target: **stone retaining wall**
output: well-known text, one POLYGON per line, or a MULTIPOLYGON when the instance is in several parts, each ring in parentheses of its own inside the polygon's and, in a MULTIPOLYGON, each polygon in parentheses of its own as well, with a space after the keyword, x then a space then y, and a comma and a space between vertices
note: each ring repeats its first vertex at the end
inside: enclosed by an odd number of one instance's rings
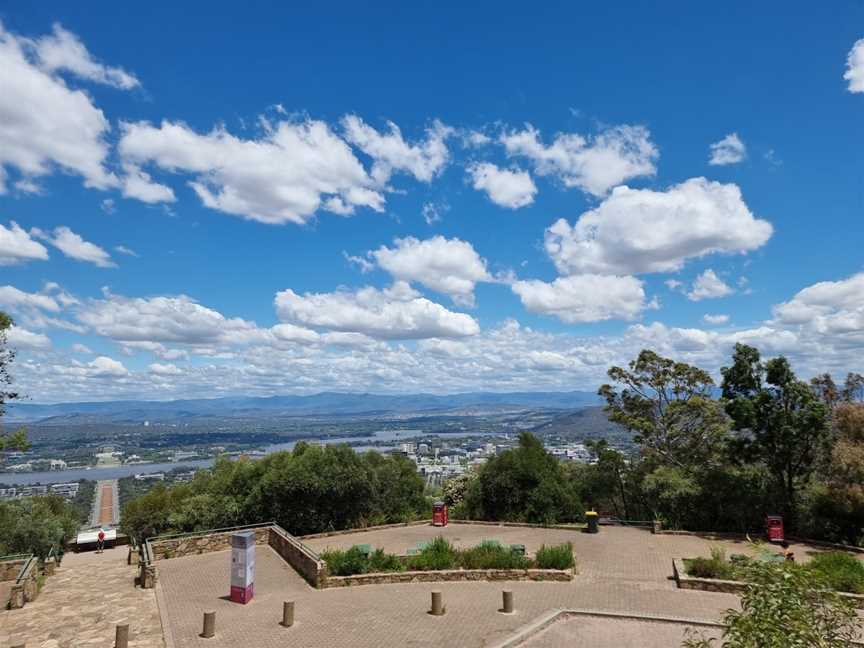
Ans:
POLYGON ((12 581, 16 580, 22 568, 29 558, 27 557, 8 560, 0 561, 0 582, 7 581, 12 581))
POLYGON ((38 597, 39 591, 38 579, 40 574, 38 560, 32 559, 27 566, 25 572, 20 576, 10 592, 9 609, 19 609, 24 607, 25 603, 33 601, 38 597))
MULTIPOLYGON (((172 538, 155 538, 149 541, 153 561, 172 558, 226 550, 231 548, 231 536, 244 529, 235 530, 172 538)), ((255 531, 256 539, 256 544, 265 545, 269 542, 269 527, 260 527, 248 530, 255 531)))
POLYGON ((272 548, 308 582, 314 587, 319 588, 324 587, 327 580, 326 565, 315 553, 296 538, 289 534, 280 527, 275 525, 268 528, 268 544, 272 548))
POLYGON ((328 588, 352 586, 402 583, 481 581, 540 581, 565 582, 573 580, 573 570, 521 569, 506 570, 502 569, 490 569, 488 570, 450 570, 391 572, 360 574, 349 576, 328 576, 324 587, 328 588))
MULTIPOLYGON (((678 588, 705 591, 739 594, 745 592, 748 586, 747 582, 717 579, 699 578, 687 575, 684 559, 674 559, 673 564, 673 575, 676 581, 678 588)), ((850 601, 857 608, 864 609, 864 595, 860 595, 842 592, 836 592, 839 596, 850 601)))

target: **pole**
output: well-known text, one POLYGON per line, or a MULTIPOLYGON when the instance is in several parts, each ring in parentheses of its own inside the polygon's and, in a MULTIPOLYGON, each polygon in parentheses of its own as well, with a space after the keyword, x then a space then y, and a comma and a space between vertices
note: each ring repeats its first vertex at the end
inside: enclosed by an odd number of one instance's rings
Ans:
POLYGON ((115 648, 128 648, 129 628, 129 624, 117 624, 115 632, 115 648))
POLYGON ((283 604, 283 615, 281 625, 287 628, 292 626, 294 622, 294 601, 284 601, 283 604))
POLYGON ((200 636, 203 638, 210 638, 214 637, 215 633, 216 611, 206 611, 203 616, 203 629, 200 636))
POLYGON ((506 614, 510 614, 514 612, 514 601, 513 592, 506 589, 503 593, 503 599, 502 612, 506 614))
POLYGON ((430 614, 437 616, 445 615, 446 609, 443 604, 442 593, 439 591, 433 591, 431 594, 431 607, 430 614))

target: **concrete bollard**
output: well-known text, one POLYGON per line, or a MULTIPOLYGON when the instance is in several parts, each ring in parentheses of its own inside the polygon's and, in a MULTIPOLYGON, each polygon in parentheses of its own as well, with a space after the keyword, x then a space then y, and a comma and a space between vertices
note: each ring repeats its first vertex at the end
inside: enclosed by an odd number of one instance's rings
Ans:
POLYGON ((445 614, 446 608, 443 604, 442 592, 438 591, 433 591, 431 594, 431 607, 430 614, 436 616, 441 616, 445 614))
POLYGON ((117 624, 115 632, 115 648, 128 648, 129 628, 129 624, 117 624))
POLYGON ((292 626, 294 622, 294 601, 284 601, 283 604, 283 616, 280 625, 287 628, 292 626))
POLYGON ((200 636, 203 638, 211 638, 215 636, 216 611, 206 611, 203 616, 203 629, 200 636))
POLYGON ((501 612, 506 614, 510 614, 514 612, 514 601, 513 592, 508 590, 503 590, 503 599, 501 612))

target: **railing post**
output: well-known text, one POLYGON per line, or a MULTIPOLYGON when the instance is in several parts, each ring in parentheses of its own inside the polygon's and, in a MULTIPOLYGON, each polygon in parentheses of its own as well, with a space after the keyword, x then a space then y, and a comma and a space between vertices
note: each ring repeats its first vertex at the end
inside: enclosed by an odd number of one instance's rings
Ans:
POLYGON ((215 634, 216 611, 205 611, 203 617, 203 628, 200 636, 203 638, 212 638, 215 634))
POLYGON ((283 604, 283 614, 281 624, 282 626, 287 628, 292 626, 294 622, 294 601, 284 601, 283 604))
POLYGON ((129 628, 129 624, 117 624, 115 632, 115 648, 128 648, 129 628))

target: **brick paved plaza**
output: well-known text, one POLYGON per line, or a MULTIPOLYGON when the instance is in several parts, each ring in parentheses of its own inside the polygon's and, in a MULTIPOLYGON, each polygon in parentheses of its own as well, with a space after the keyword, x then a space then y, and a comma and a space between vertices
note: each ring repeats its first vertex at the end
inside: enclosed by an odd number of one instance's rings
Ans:
MULTIPOLYGON (((729 553, 750 553, 747 543, 729 541, 715 542, 692 536, 656 535, 630 528, 602 528, 598 536, 567 530, 452 524, 442 530, 428 526, 401 527, 307 540, 314 550, 367 543, 398 554, 440 534, 465 547, 486 539, 525 544, 531 554, 543 543, 574 542, 578 574, 571 583, 489 582, 373 585, 315 591, 268 546, 258 546, 254 600, 245 607, 228 601, 230 552, 223 551, 157 561, 159 579, 156 590, 142 590, 132 584, 136 569, 126 565, 126 547, 106 550, 104 554, 67 554, 56 575, 49 578, 39 598, 19 610, 0 612, 0 648, 25 640, 28 647, 52 648, 111 647, 116 622, 131 624, 131 648, 240 647, 266 648, 289 645, 310 648, 371 648, 417 646, 466 648, 497 645, 556 609, 587 610, 714 621, 737 602, 735 595, 679 590, 670 579, 672 558, 707 555, 712 545, 720 545, 729 553), (204 610, 217 611, 217 637, 206 640, 198 637, 204 610), (442 590, 448 612, 443 618, 427 615, 431 590, 442 590), (284 599, 296 602, 296 624, 288 630, 278 624, 284 599), (502 589, 514 590, 517 613, 513 615, 498 614, 502 589)), ((554 646, 666 648, 679 645, 683 625, 577 616, 557 621, 529 640, 528 647, 554 646)), ((795 553, 806 561, 810 548, 798 545, 795 553)))
MULTIPOLYGON (((487 539, 524 544, 531 554, 541 545, 573 541, 579 573, 573 583, 459 583, 374 585, 316 591, 307 585, 268 547, 259 547, 255 599, 245 607, 226 601, 230 551, 160 561, 158 590, 168 646, 302 646, 310 648, 405 646, 494 646, 551 609, 586 609, 683 617, 713 622, 738 599, 733 595, 678 590, 670 578, 672 558, 707 554, 714 543, 692 536, 653 535, 645 531, 625 528, 604 528, 596 536, 568 530, 452 524, 443 529, 426 526, 403 527, 305 540, 316 552, 328 547, 346 548, 363 542, 403 555, 409 547, 440 534, 465 547, 487 539), (217 637, 209 640, 198 638, 203 611, 217 611, 217 637), (448 614, 440 619, 426 614, 432 589, 443 591, 448 614), (297 624, 288 630, 278 625, 282 600, 295 600, 297 624), (514 590, 517 614, 508 617, 498 613, 503 588, 514 590)), ((644 636, 638 625, 593 621, 581 631, 587 637, 602 636, 613 642, 596 645, 638 645, 648 648, 669 646, 668 637, 682 628, 652 626, 652 633, 644 636), (634 633, 640 637, 640 644, 626 643, 634 633)), ((569 619, 545 631, 549 641, 560 645, 580 624, 569 619)), ((729 553, 750 551, 745 543, 726 541, 720 543, 729 553)))

